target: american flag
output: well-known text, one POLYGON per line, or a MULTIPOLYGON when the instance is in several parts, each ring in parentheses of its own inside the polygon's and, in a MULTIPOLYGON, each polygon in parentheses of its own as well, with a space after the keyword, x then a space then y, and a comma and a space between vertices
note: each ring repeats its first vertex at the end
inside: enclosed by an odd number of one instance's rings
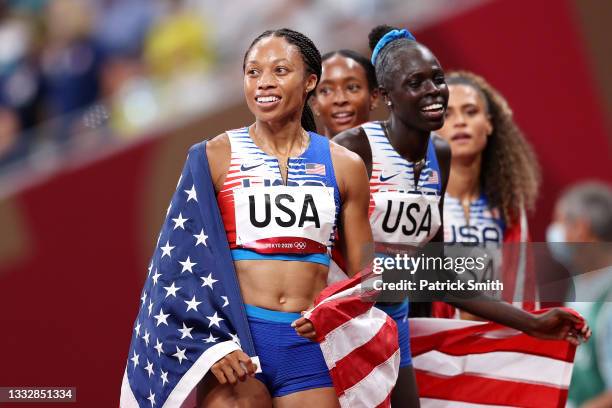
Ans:
POLYGON ((439 181, 438 173, 436 170, 432 170, 426 182, 426 184, 437 184, 439 181))
POLYGON ((410 319, 411 349, 421 403, 423 408, 456 407, 497 407, 501 406, 524 407, 565 407, 576 347, 565 341, 541 340, 494 323, 428 318, 410 319))
POLYGON ((396 324, 385 312, 373 307, 373 302, 367 300, 368 292, 372 292, 372 282, 380 277, 365 272, 350 279, 339 282, 330 286, 323 291, 315 302, 314 308, 304 314, 314 325, 324 358, 329 369, 336 393, 343 408, 359 408, 390 407, 390 396, 397 379, 399 370, 400 354, 396 324))
POLYGON ((251 357, 255 354, 233 265, 209 173, 204 142, 192 147, 167 213, 148 271, 141 297, 140 307, 134 326, 121 393, 120 407, 178 407, 189 398, 196 385, 215 362, 230 352, 241 349, 251 357))
POLYGON ((306 163, 305 166, 305 170, 306 174, 315 174, 325 176, 326 172, 325 171, 325 166, 324 164, 316 163, 306 163))

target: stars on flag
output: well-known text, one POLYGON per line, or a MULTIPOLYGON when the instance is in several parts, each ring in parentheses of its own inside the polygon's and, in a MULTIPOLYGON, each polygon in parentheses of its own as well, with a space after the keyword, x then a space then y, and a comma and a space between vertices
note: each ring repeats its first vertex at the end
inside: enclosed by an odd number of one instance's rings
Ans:
POLYGON ((195 247, 196 246, 200 244, 207 246, 206 240, 208 237, 204 232, 203 228, 202 230, 201 228, 201 232, 198 234, 193 235, 196 239, 195 247))
POLYGON ((160 377, 162 381, 162 386, 169 382, 167 376, 168 376, 168 372, 166 372, 160 369, 161 371, 160 377))
POLYGON ((177 218, 173 218, 172 220, 175 224, 173 230, 175 230, 178 228, 185 230, 185 225, 184 227, 185 222, 189 220, 188 218, 183 218, 182 216, 182 212, 180 212, 178 217, 177 218))
POLYGON ((176 351, 178 351, 174 354, 172 355, 175 357, 179 360, 179 364, 182 364, 183 359, 184 360, 188 360, 186 356, 185 357, 186 348, 182 349, 180 349, 177 345, 176 347, 176 351))
POLYGON ((152 277, 154 287, 157 283, 158 279, 162 274, 159 273, 157 269, 156 268, 155 273, 152 277))
POLYGON ((224 305, 223 303, 222 308, 228 306, 229 304, 229 302, 227 296, 221 296, 221 297, 224 301, 224 305))
POLYGON ((191 189, 187 190, 183 190, 188 194, 187 202, 191 201, 192 199, 197 202, 197 196, 196 192, 195 187, 196 186, 192 185, 191 189))
POLYGON ((150 334, 145 328, 145 333, 142 337, 142 338, 145 342, 148 347, 149 343, 149 338, 150 334))
POLYGON ((145 369, 148 373, 150 379, 151 375, 153 375, 154 371, 153 368, 153 364, 149 362, 148 358, 147 360, 147 365, 145 369))
POLYGON ((167 255, 167 256, 171 258, 171 252, 175 247, 170 245, 169 240, 168 240, 165 246, 159 248, 162 250, 162 254, 161 258, 163 259, 163 257, 167 255))
POLYGON ((159 314, 154 316, 154 317, 157 321, 156 326, 157 327, 161 324, 163 324, 168 325, 167 318, 171 315, 169 314, 164 314, 163 312, 163 308, 160 308, 160 310, 159 314))
POLYGON ((181 289, 181 287, 177 287, 175 286, 175 282, 173 282, 171 286, 165 287, 164 288, 167 292, 165 297, 172 296, 176 297, 176 294, 179 289, 181 289))
POLYGON ((219 323, 225 319, 218 317, 218 313, 216 311, 213 316, 206 316, 207 319, 209 319, 209 328, 214 325, 218 327, 220 327, 219 323))
POLYGON ((183 301, 187 304, 187 308, 186 311, 193 310, 197 312, 197 306, 203 302, 199 301, 196 301, 195 296, 195 294, 190 301, 183 301))
POLYGON ((187 271, 191 273, 193 273, 193 272, 192 268, 198 263, 191 262, 189 255, 185 261, 179 261, 179 262, 183 267, 181 271, 181 273, 187 271))
POLYGON ((183 339, 186 337, 193 339, 191 332, 193 329, 193 327, 187 327, 183 321, 183 328, 181 329, 176 329, 182 334, 181 339, 183 339))
POLYGON ((160 339, 156 339, 156 344, 154 347, 154 348, 158 353, 158 357, 161 357, 161 354, 164 353, 163 348, 163 343, 158 340, 160 339))
POLYGON ((208 273, 210 274, 206 277, 200 277, 200 278, 203 282, 201 286, 203 287, 206 286, 210 287, 210 289, 213 289, 213 284, 218 281, 217 280, 212 278, 212 273, 208 273))
POLYGON ((136 352, 134 349, 133 356, 130 360, 133 362, 133 368, 135 369, 139 364, 139 356, 136 352))
POLYGON ((218 339, 218 337, 214 337, 211 332, 209 336, 209 337, 202 340, 206 343, 215 343, 218 339))

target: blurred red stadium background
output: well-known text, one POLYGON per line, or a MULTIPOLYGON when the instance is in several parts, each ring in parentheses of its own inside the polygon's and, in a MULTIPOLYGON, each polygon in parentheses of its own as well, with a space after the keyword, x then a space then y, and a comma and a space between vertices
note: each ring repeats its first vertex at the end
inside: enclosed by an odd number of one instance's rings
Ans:
MULTIPOLYGON (((53 175, 0 200, 0 286, 1 334, 0 386, 77 386, 77 406, 117 407, 121 379, 126 362, 133 321, 138 309, 140 291, 158 231, 189 146, 226 130, 248 124, 251 119, 246 107, 238 105, 164 132, 93 160, 70 165, 53 175)), ((495 0, 417 31, 416 37, 432 49, 447 69, 470 69, 484 76, 507 97, 518 122, 536 149, 543 172, 543 185, 536 212, 532 217, 532 234, 540 242, 557 196, 566 185, 590 177, 612 182, 610 132, 612 86, 610 54, 604 51, 610 30, 605 25, 612 17, 612 7, 607 2, 558 0, 527 2, 495 0)))

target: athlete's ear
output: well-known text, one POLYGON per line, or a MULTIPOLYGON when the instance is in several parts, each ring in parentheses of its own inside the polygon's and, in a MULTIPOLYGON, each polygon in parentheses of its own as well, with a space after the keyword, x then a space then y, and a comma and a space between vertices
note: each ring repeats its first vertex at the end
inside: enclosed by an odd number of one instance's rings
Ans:
POLYGON ((389 109, 391 105, 391 101, 389 98, 388 92, 383 86, 379 86, 378 89, 379 94, 379 98, 383 98, 382 99, 385 105, 389 106, 389 109))
POLYGON ((486 117, 486 133, 487 137, 491 135, 493 133, 494 129, 492 122, 492 118, 490 114, 487 114, 486 117))
POLYGON ((378 107, 380 98, 381 96, 380 89, 377 87, 370 91, 370 110, 374 110, 378 107))
POLYGON ((315 89, 317 82, 317 78, 316 74, 311 74, 307 77, 306 82, 305 93, 309 93, 315 89))

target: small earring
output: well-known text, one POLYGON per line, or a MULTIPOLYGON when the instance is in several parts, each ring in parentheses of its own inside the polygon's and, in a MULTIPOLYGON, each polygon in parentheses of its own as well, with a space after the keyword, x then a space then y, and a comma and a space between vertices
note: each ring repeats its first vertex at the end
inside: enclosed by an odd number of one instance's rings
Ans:
POLYGON ((392 106, 392 102, 391 101, 387 101, 386 103, 388 106, 392 106))

